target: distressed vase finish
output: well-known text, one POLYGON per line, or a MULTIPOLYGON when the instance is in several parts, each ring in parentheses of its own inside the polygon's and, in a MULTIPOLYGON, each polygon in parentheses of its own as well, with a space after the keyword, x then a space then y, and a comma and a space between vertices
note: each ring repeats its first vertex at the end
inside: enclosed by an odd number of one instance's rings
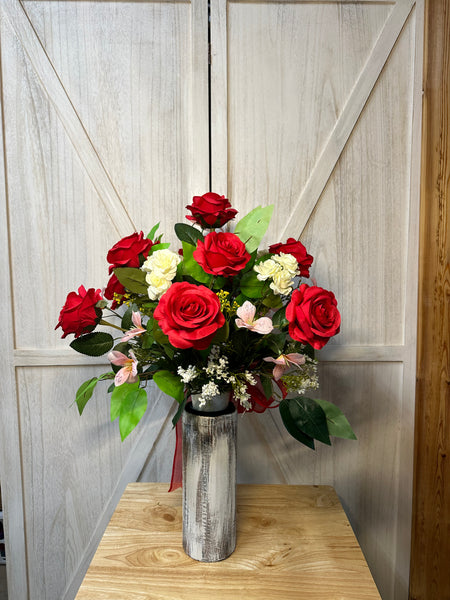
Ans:
POLYGON ((224 411, 203 413, 195 410, 191 404, 187 405, 183 414, 183 546, 186 553, 195 560, 206 562, 215 562, 225 559, 234 551, 236 543, 236 453, 237 411, 231 402, 224 411))

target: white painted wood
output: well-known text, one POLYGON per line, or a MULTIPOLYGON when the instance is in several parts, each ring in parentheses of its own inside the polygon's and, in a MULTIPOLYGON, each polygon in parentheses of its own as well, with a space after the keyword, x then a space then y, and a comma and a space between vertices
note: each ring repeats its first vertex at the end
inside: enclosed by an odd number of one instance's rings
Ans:
POLYGON ((116 228, 117 233, 122 237, 133 231, 136 227, 126 209, 100 159, 64 87, 41 42, 37 36, 21 3, 16 0, 4 0, 2 7, 9 22, 13 28, 25 51, 43 88, 54 106, 66 130, 79 157, 116 228))
POLYGON ((317 359, 321 362, 402 362, 405 356, 405 349, 403 345, 396 345, 392 346, 382 345, 365 346, 351 345, 339 345, 330 343, 321 350, 316 353, 317 359))
POLYGON ((169 398, 154 388, 152 396, 153 403, 146 412, 139 426, 140 431, 109 499, 100 516, 90 538, 87 546, 78 553, 78 563, 75 569, 68 574, 68 583, 62 596, 62 600, 69 600, 75 597, 94 554, 112 515, 128 483, 137 481, 144 465, 159 439, 161 429, 165 429, 167 421, 171 421, 174 411, 168 411, 168 407, 174 402, 169 398))
MULTIPOLYGON (((64 366, 73 365, 88 366, 98 365, 104 367, 106 372, 111 364, 103 357, 90 357, 79 354, 74 354, 73 350, 69 348, 62 349, 44 348, 39 349, 33 348, 21 348, 13 352, 13 361, 15 366, 64 366)), ((365 346, 361 345, 345 345, 329 344, 317 353, 318 359, 323 362, 337 362, 344 361, 348 362, 381 361, 389 362, 396 361, 403 361, 405 353, 403 345, 388 346, 384 345, 365 346)))
POLYGON ((222 1, 211 2, 211 23, 210 27, 211 45, 211 173, 211 189, 228 197, 228 178, 229 174, 228 163, 228 91, 227 68, 227 3, 222 1))
MULTIPOLYGON (((170 421, 174 408, 168 399, 158 397, 139 428, 123 446, 118 439, 117 424, 108 424, 108 399, 100 387, 81 418, 71 403, 77 386, 109 364, 73 353, 53 329, 66 294, 82 282, 88 287, 106 285, 106 251, 134 226, 145 231, 161 219, 161 229, 173 242, 172 223, 182 219, 191 196, 208 190, 206 1, 108 2, 7 1, 0 3, 7 205, 3 197, 1 279, 2 304, 12 316, 2 326, 8 363, 7 396, 15 401, 2 404, 0 467, 11 484, 4 500, 13 506, 11 549, 19 559, 9 577, 19 600, 27 598, 24 535, 26 531, 30 600, 72 599, 125 480, 169 480, 175 435, 170 421)), ((320 352, 323 397, 339 404, 350 418, 359 441, 338 441, 332 449, 322 446, 314 454, 287 435, 276 411, 239 417, 238 481, 260 483, 329 483, 335 485, 385 599, 406 599, 409 553, 417 270, 418 165, 420 133, 422 2, 236 1, 211 1, 212 74, 212 174, 214 191, 226 194, 242 214, 259 204, 276 203, 275 217, 267 238, 272 243, 289 230, 299 236, 315 258, 312 273, 321 285, 335 291, 343 317, 342 333, 320 352)))
POLYGON ((322 388, 319 395, 340 405, 353 423, 358 439, 357 443, 337 440, 333 448, 320 447, 315 454, 300 446, 285 433, 276 410, 262 415, 248 415, 239 422, 239 480, 252 482, 329 483, 337 488, 384 599, 406 599, 408 595, 411 502, 417 271, 418 179, 419 172, 423 2, 375 3, 225 0, 212 4, 213 38, 219 42, 212 52, 213 105, 219 114, 212 114, 213 180, 243 214, 256 204, 275 203, 275 215, 266 239, 271 243, 298 235, 315 259, 311 272, 320 285, 335 292, 342 315, 341 333, 320 352, 322 388))
POLYGON ((406 321, 404 335, 404 341, 407 352, 404 358, 403 369, 401 422, 409 425, 402 428, 399 444, 401 469, 398 474, 398 484, 400 492, 406 494, 405 502, 399 504, 399 512, 397 520, 401 525, 398 531, 398 540, 395 561, 402 576, 395 581, 392 597, 406 597, 409 590, 409 557, 403 550, 411 547, 412 497, 413 493, 411 477, 413 470, 415 403, 411 400, 415 397, 416 383, 416 357, 418 289, 419 220, 420 208, 420 178, 422 130, 421 126, 422 112, 422 73, 424 40, 423 3, 418 3, 413 14, 415 29, 414 58, 413 110, 411 128, 410 202, 408 219, 408 245, 406 271, 405 308, 406 321))
POLYGON ((13 355, 13 362, 16 367, 23 366, 77 366, 86 366, 101 365, 105 368, 105 372, 110 370, 110 365, 105 356, 97 357, 90 357, 76 353, 69 347, 60 349, 54 348, 32 348, 28 349, 24 348, 14 350, 13 355))
POLYGON ((0 4, 1 46, 4 110, 6 193, 2 198, 2 285, 2 299, 9 315, 5 328, 8 386, 2 432, 0 464, 7 481, 1 481, 5 505, 12 506, 10 518, 9 579, 12 598, 31 600, 68 600, 74 596, 101 534, 127 482, 137 480, 150 457, 168 453, 158 446, 162 431, 170 432, 174 403, 160 394, 149 394, 149 409, 138 429, 122 444, 116 423, 110 424, 106 384, 99 387, 80 418, 73 403, 75 391, 85 379, 110 369, 104 357, 90 359, 72 351, 54 328, 67 292, 80 286, 103 288, 108 280, 106 252, 122 236, 141 228, 146 232, 159 220, 167 241, 174 241, 173 224, 181 220, 193 195, 208 190, 207 9, 203 1, 65 2, 7 0, 0 4))
MULTIPOLYGON (((0 302, 7 316, 1 320, 0 335, 5 349, 3 361, 2 391, 0 395, 0 482, 2 490, 3 520, 5 536, 7 582, 10 599, 26 600, 28 596, 28 589, 23 507, 23 489, 21 475, 20 431, 16 386, 12 350, 14 346, 14 330, 12 314, 12 296, 11 283, 8 220, 7 190, 5 178, 3 128, 0 132, 0 269, 0 302)), ((3 107, 0 99, 0 106, 3 124, 3 107)))
POLYGON ((285 226, 280 233, 281 238, 292 236, 299 238, 303 231, 347 142, 352 131, 370 94, 414 4, 413 0, 398 1, 388 18, 367 61, 356 82, 354 87, 343 108, 329 137, 325 147, 314 166, 308 180, 290 214, 285 226))

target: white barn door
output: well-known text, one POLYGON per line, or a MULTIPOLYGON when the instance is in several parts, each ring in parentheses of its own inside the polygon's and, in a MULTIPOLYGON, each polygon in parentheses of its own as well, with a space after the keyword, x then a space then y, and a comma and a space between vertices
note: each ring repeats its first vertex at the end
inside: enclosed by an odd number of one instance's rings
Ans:
MULTIPOLYGON (((67 292, 81 284, 92 288, 107 284, 106 252, 118 239, 136 229, 146 232, 158 221, 170 240, 173 223, 182 219, 191 197, 209 188, 208 109, 208 0, 72 0, 2 0, 0 4, 2 137, 0 291, 4 315, 1 327, 6 363, 0 400, 0 477, 7 513, 10 600, 72 600, 103 529, 127 480, 168 481, 174 440, 170 422, 171 401, 157 392, 141 424, 123 445, 115 424, 109 424, 108 398, 99 390, 80 418, 71 402, 78 385, 99 371, 94 361, 76 355, 53 329, 67 292)), ((322 396, 340 405, 353 424, 358 442, 342 441, 313 453, 288 437, 275 412, 240 418, 239 479, 248 482, 333 484, 340 495, 384 599, 407 599, 411 502, 415 363, 418 198, 423 8, 423 0, 371 1, 211 0, 211 166, 213 191, 226 194, 242 214, 259 204, 275 203, 276 210, 267 241, 282 241, 289 236, 300 237, 315 259, 312 271, 319 285, 335 291, 343 319, 341 334, 321 352, 322 396)))
POLYGON ((212 2, 212 184, 215 191, 226 194, 243 214, 255 205, 275 203, 274 217, 267 238, 272 243, 291 237, 300 238, 315 259, 311 271, 319 285, 335 292, 342 315, 341 333, 318 355, 321 361, 321 396, 338 404, 349 417, 359 441, 337 441, 332 448, 322 447, 315 453, 297 444, 284 430, 276 411, 247 419, 239 445, 241 479, 252 482, 333 484, 340 496, 384 600, 408 598, 412 480, 416 315, 418 202, 423 10, 422 1, 372 2, 281 0, 218 0, 212 2))
POLYGON ((79 385, 100 370, 94 361, 74 353, 54 328, 67 293, 81 285, 100 288, 108 283, 106 252, 116 241, 137 229, 146 232, 160 220, 162 232, 171 236, 173 223, 183 218, 184 208, 194 194, 206 192, 209 184, 207 62, 207 7, 203 1, 99 1, 1 0, 0 9, 2 96, 2 142, 0 151, 4 151, 1 187, 1 255, 2 335, 6 364, 1 396, 1 459, 0 476, 7 520, 8 587, 10 600, 72 600, 104 527, 126 483, 137 478, 170 412, 171 400, 156 394, 139 429, 122 445, 116 423, 110 424, 107 395, 99 390, 80 419, 72 400, 79 385))

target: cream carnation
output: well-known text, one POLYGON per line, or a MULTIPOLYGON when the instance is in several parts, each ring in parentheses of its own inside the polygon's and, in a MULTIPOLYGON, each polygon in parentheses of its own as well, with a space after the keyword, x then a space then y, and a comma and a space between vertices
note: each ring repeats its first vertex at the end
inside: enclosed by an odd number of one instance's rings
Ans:
POLYGON ((142 265, 141 269, 149 273, 157 273, 162 277, 170 281, 172 281, 176 274, 178 264, 181 262, 181 257, 177 254, 168 249, 162 249, 154 252, 142 265))
POLYGON ((278 272, 283 268, 273 259, 268 259, 262 262, 261 262, 253 267, 254 271, 258 273, 257 278, 258 280, 263 281, 267 280, 268 278, 272 278, 278 272))
POLYGON ((279 255, 273 256, 273 260, 280 265, 283 269, 288 271, 291 276, 299 275, 300 272, 298 268, 298 264, 297 260, 294 256, 290 254, 280 253, 279 255))
POLYGON ((268 286, 272 289, 275 294, 282 295, 289 295, 293 288, 292 287, 293 284, 292 277, 289 271, 284 269, 274 274, 272 283, 268 286))
POLYGON ((172 284, 171 280, 167 278, 158 271, 154 271, 146 274, 146 281, 149 285, 148 290, 147 289, 150 300, 157 300, 169 289, 172 284))

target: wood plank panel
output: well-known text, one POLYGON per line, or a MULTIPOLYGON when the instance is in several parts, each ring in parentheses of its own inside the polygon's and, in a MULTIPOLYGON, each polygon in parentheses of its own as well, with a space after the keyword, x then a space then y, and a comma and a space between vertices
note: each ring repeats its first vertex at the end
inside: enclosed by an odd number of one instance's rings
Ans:
POLYGON ((334 290, 343 317, 341 332, 318 356, 323 359, 321 395, 343 407, 357 429, 358 443, 340 442, 331 450, 321 447, 313 458, 303 453, 284 435, 276 412, 266 413, 250 424, 242 423, 240 455, 242 477, 293 483, 330 483, 336 486, 366 552, 384 599, 404 599, 408 596, 415 368, 418 204, 417 164, 420 151, 422 2, 375 3, 224 0, 212 6, 212 77, 219 91, 213 94, 212 136, 213 152, 213 181, 219 181, 243 213, 257 203, 275 203, 275 218, 267 237, 271 242, 283 235, 302 234, 302 240, 315 259, 311 270, 319 285, 334 290), (265 445, 265 452, 257 456, 260 441, 265 445))
MULTIPOLYGON (((256 202, 266 204, 277 200, 283 204, 283 214, 274 215, 269 237, 286 226, 286 215, 290 213, 301 192, 343 109, 355 83, 392 9, 392 5, 378 4, 369 7, 356 4, 329 3, 321 5, 299 2, 278 3, 256 2, 234 2, 228 4, 227 13, 226 38, 222 40, 218 32, 213 40, 219 38, 220 48, 225 47, 227 54, 228 76, 219 89, 226 89, 229 102, 226 108, 228 115, 228 193, 238 208, 245 209, 256 202)), ((214 181, 220 176, 224 185, 222 170, 224 158, 213 153, 214 181), (216 169, 214 160, 219 161, 216 169)), ((213 141, 223 133, 223 127, 215 131, 213 120, 213 141)), ((215 102, 220 103, 222 91, 217 91, 215 102)))
MULTIPOLYGON (((137 477, 147 454, 159 435, 159 431, 171 414, 172 399, 156 393, 144 420, 125 442, 120 441, 117 422, 110 423, 108 401, 104 388, 95 392, 81 418, 66 390, 76 388, 80 380, 80 368, 18 368, 18 388, 21 401, 21 420, 25 514, 29 577, 33 584, 29 599, 62 598, 65 587, 70 585, 75 574, 74 591, 77 588, 85 571, 78 572, 81 563, 86 570, 88 563, 83 557, 88 547, 92 554, 111 513, 106 515, 93 543, 91 541, 99 519, 114 492, 117 501, 130 477, 132 468, 126 475, 120 489, 115 492, 116 484, 138 437, 145 434, 148 441, 143 455, 138 456, 142 463, 133 468, 137 477)), ((95 375, 97 369, 85 368, 82 380, 95 375)))
POLYGON ((18 368, 18 387, 21 411, 21 443, 23 450, 23 467, 25 522, 27 537, 28 575, 33 585, 30 591, 30 600, 49 598, 62 598, 64 587, 75 570, 103 508, 109 497, 131 447, 131 438, 122 446, 116 425, 109 422, 107 399, 105 394, 97 393, 80 418, 67 391, 76 389, 80 381, 96 375, 96 369, 87 368, 81 373, 79 368, 18 368))
POLYGON ((352 442, 334 439, 332 448, 318 443, 315 452, 300 445, 286 431, 277 410, 271 410, 261 415, 244 415, 239 419, 238 480, 252 483, 325 484, 334 486, 345 509, 383 598, 406 597, 408 586, 408 565, 399 564, 396 553, 399 536, 410 529, 410 506, 405 499, 407 493, 398 480, 400 456, 399 430, 401 426, 402 406, 398 399, 402 397, 403 367, 402 363, 352 363, 338 364, 328 363, 321 366, 321 387, 319 397, 335 403, 350 417, 358 440, 352 442), (402 589, 394 596, 393 587, 398 580, 403 581, 402 589))
MULTIPOLYGON (((11 598, 26 599, 28 592, 28 582, 26 576, 26 550, 24 528, 23 501, 23 484, 21 476, 21 455, 18 447, 20 426, 16 384, 12 350, 14 346, 14 328, 10 310, 9 318, 1 320, 0 331, 4 346, 11 351, 5 353, 3 365, 2 391, 0 395, 0 484, 2 488, 2 504, 4 515, 5 546, 8 559, 7 566, 2 568, 7 571, 7 582, 11 598)), ((10 269, 11 268, 9 242, 8 197, 4 158, 3 126, 0 132, 0 303, 2 307, 12 307, 12 285, 10 269)), ((3 98, 1 98, 1 116, 3 125, 3 98)))
POLYGON ((383 345, 402 344, 404 340, 405 316, 406 271, 408 247, 411 159, 411 127, 413 108, 415 18, 411 15, 378 81, 302 236, 302 240, 314 257, 313 272, 321 286, 333 290, 338 300, 344 325, 340 334, 330 344, 345 345, 372 343, 383 345))
POLYGON ((420 230, 420 268, 417 375, 413 522, 410 600, 439 600, 450 597, 450 581, 448 569, 448 559, 450 555, 450 392, 450 361, 449 357, 450 337, 449 295, 450 275, 450 134, 450 2, 446 0, 426 1, 424 76, 423 140, 420 230))
MULTIPOLYGON (((132 229, 114 223, 105 211, 102 197, 109 194, 106 182, 99 183, 97 175, 102 169, 107 173, 127 215, 146 232, 158 221, 169 240, 173 239, 173 223, 183 218, 185 206, 200 186, 207 187, 207 115, 205 67, 201 79, 193 67, 200 59, 192 56, 201 28, 206 37, 206 14, 193 27, 195 12, 190 3, 155 2, 114 4, 114 10, 106 3, 76 3, 28 2, 32 27, 9 26, 11 15, 24 13, 15 1, 4 25, 5 80, 5 130, 11 199, 12 259, 15 264, 24 264, 29 256, 47 256, 46 262, 35 261, 36 278, 47 283, 36 290, 36 301, 44 308, 42 318, 35 320, 24 307, 25 294, 17 292, 15 298, 22 325, 18 330, 18 346, 65 345, 53 331, 55 315, 67 292, 83 282, 88 286, 103 287, 108 279, 105 257, 108 249, 123 235, 130 234, 132 229), (41 62, 34 60, 33 46, 41 49, 41 62), (93 148, 97 166, 92 166, 93 160, 86 148, 93 148), (70 125, 75 118, 79 119, 77 129, 70 125), (35 228, 27 227, 31 219, 35 228)), ((14 273, 16 289, 21 290, 28 285, 23 271, 14 273)))
POLYGON ((207 11, 203 1, 68 2, 6 0, 0 4, 4 153, 6 198, 2 196, 6 250, 2 257, 2 298, 10 313, 8 332, 1 327, 8 344, 6 434, 2 436, 1 461, 12 480, 3 486, 5 504, 10 506, 10 590, 16 600, 72 600, 114 504, 129 479, 136 479, 173 409, 170 399, 161 400, 161 394, 151 395, 150 406, 138 431, 122 446, 116 424, 109 424, 108 396, 98 393, 81 419, 72 403, 76 389, 88 375, 98 374, 101 361, 77 355, 70 359, 67 344, 53 328, 67 293, 81 285, 102 288, 108 280, 106 252, 121 236, 129 234, 135 225, 147 232, 159 219, 170 241, 174 222, 181 219, 193 194, 205 192, 208 184, 207 11), (15 398, 16 375, 19 394, 15 398), (148 435, 138 435, 144 427, 148 435))

